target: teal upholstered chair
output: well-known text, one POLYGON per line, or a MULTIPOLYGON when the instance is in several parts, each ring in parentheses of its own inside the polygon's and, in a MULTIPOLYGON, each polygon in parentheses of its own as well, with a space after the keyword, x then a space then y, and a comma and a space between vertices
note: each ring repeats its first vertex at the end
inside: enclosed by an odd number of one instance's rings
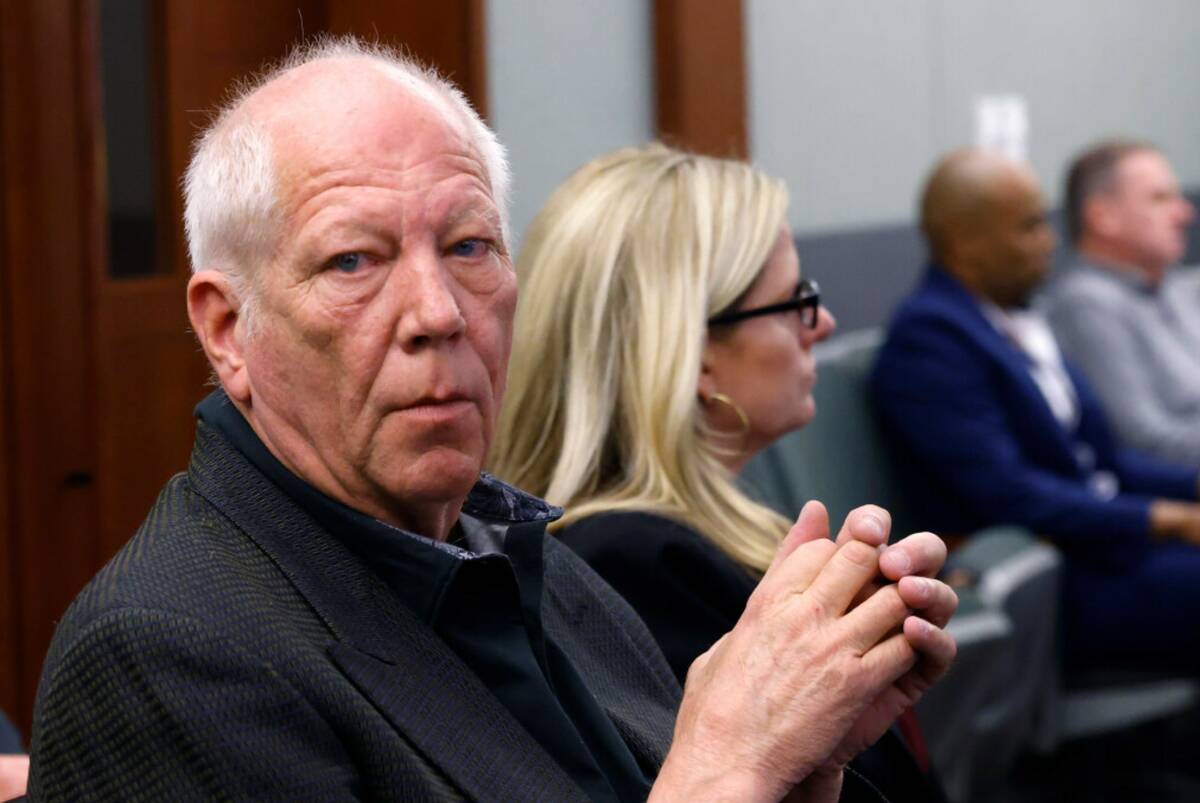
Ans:
MULTIPOLYGON (((974 581, 959 589, 960 607, 949 628, 959 643, 959 655, 950 674, 921 702, 919 713, 934 760, 953 799, 966 800, 1007 772, 1020 749, 1044 733, 1056 709, 1056 629, 1059 568, 1058 553, 1018 528, 997 528, 975 535, 947 564, 974 581), (1021 621, 1024 610, 1036 611, 1031 622, 1021 621)), ((868 502, 884 506, 893 516, 893 534, 905 534, 926 528, 908 502, 901 470, 893 463, 872 414, 866 383, 881 337, 877 329, 840 336, 818 346, 817 418, 805 428, 783 438, 752 460, 741 478, 751 493, 792 518, 809 498, 823 501, 836 528, 851 509, 868 502)))
MULTIPOLYGON (((1188 710, 1200 701, 1200 688, 1191 678, 1119 676, 1102 669, 1081 688, 1063 689, 1060 678, 1057 609, 1061 559, 1056 549, 1017 527, 994 527, 974 534, 948 558, 947 568, 973 580, 960 590, 960 608, 949 627, 959 643, 959 655, 951 672, 920 704, 919 713, 934 758, 953 800, 974 799, 1003 779, 1020 749, 1030 748, 1047 753, 1061 743, 1122 729, 1188 710)), ((749 463, 741 479, 751 494, 793 518, 807 499, 819 499, 826 505, 835 528, 852 508, 868 503, 881 504, 892 513, 894 535, 927 529, 907 501, 906 483, 917 482, 889 453, 872 413, 866 382, 881 341, 881 331, 874 329, 838 336, 816 347, 819 375, 814 392, 819 414, 807 427, 782 438, 749 463)))

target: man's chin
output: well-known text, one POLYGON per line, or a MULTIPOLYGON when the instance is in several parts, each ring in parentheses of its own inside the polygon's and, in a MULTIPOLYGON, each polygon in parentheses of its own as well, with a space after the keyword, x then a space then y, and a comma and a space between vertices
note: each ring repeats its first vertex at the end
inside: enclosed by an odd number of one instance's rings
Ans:
POLYGON ((390 472, 386 486, 398 502, 402 503, 424 504, 459 501, 468 493, 477 480, 482 467, 482 457, 468 451, 444 446, 432 448, 415 456, 407 466, 397 466, 394 472, 390 472))

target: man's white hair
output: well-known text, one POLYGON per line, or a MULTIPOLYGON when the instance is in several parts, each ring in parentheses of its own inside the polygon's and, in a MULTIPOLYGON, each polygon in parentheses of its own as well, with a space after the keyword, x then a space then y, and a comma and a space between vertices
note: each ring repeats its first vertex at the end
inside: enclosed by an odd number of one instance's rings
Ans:
POLYGON ((461 90, 437 72, 388 47, 378 44, 369 44, 353 37, 322 37, 294 49, 283 61, 239 87, 196 141, 193 154, 184 178, 185 226, 192 272, 215 267, 226 274, 242 302, 242 313, 249 323, 255 298, 253 279, 256 267, 271 256, 277 246, 283 222, 279 207, 279 190, 270 135, 249 115, 237 114, 249 98, 260 89, 303 65, 327 59, 365 59, 440 111, 449 124, 464 134, 481 158, 488 175, 492 197, 498 209, 505 243, 510 241, 507 204, 510 174, 503 146, 471 106, 461 90))

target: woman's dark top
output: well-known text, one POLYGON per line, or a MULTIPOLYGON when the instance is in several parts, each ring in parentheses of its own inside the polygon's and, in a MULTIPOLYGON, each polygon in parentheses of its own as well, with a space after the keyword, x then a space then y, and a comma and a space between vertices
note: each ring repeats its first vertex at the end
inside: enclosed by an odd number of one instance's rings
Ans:
MULTIPOLYGON (((626 599, 648 626, 682 684, 691 662, 735 626, 758 580, 689 526, 660 515, 640 512, 614 512, 589 516, 563 529, 558 536, 626 599)), ((881 740, 850 763, 853 770, 867 778, 890 803, 946 800, 937 782, 922 772, 899 737, 890 729, 881 740)), ((847 783, 843 790, 842 801, 880 800, 858 784, 847 783)))

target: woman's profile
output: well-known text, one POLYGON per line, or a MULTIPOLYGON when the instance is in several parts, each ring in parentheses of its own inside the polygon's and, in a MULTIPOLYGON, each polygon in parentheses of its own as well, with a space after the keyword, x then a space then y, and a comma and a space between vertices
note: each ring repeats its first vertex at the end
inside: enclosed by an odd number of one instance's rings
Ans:
MULTIPOLYGON (((801 277, 799 260, 786 219, 788 193, 783 183, 741 162, 703 157, 656 144, 601 156, 576 172, 555 192, 527 231, 516 266, 521 290, 506 399, 492 450, 494 473, 565 508, 565 516, 551 528, 628 601, 649 626, 681 683, 693 660, 733 627, 791 523, 739 490, 735 475, 750 457, 787 432, 805 426, 816 412, 812 395, 817 370, 811 348, 836 328, 815 284, 801 277)), ((937 800, 941 794, 893 735, 859 759, 890 800, 937 800)))

